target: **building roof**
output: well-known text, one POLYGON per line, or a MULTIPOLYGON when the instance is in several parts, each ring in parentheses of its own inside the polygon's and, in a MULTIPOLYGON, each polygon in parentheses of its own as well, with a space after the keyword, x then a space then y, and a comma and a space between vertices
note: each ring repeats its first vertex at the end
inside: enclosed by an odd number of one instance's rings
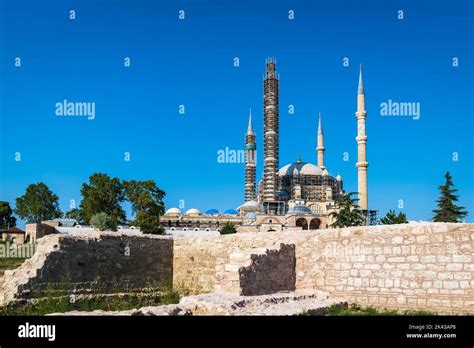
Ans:
POLYGON ((233 215, 238 214, 238 211, 234 209, 227 209, 229 210, 225 210, 224 213, 225 214, 233 215))
POLYGON ((186 211, 186 215, 201 215, 201 211, 195 208, 192 208, 186 211))
POLYGON ((23 234, 26 232, 20 229, 21 228, 14 227, 10 227, 10 228, 2 230, 1 232, 13 234, 23 234))
MULTIPOLYGON (((303 174, 304 175, 326 175, 320 167, 316 165, 309 163, 298 161, 297 162, 291 163, 284 166, 278 172, 279 176, 303 174)), ((326 169, 327 176, 329 174, 326 169)))
POLYGON ((220 214, 218 213, 220 212, 216 209, 212 208, 210 209, 205 212, 205 214, 210 215, 220 214))
POLYGON ((290 215, 309 215, 313 214, 313 213, 310 208, 305 205, 301 204, 296 204, 288 210, 287 214, 290 215))
POLYGON ((182 214, 182 211, 178 208, 172 208, 168 209, 165 213, 165 215, 171 215, 182 214))

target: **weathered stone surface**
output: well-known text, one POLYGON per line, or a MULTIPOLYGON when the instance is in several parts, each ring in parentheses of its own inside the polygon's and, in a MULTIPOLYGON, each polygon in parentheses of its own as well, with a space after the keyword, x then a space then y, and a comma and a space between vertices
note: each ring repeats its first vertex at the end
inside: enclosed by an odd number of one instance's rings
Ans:
POLYGON ((296 292, 278 293, 270 295, 252 296, 240 296, 229 294, 212 293, 183 297, 178 305, 168 305, 152 307, 144 307, 136 310, 109 312, 102 311, 84 312, 75 311, 64 313, 56 313, 51 315, 64 315, 73 316, 82 315, 105 316, 109 315, 140 316, 168 316, 191 315, 296 315, 304 314, 319 315, 326 313, 328 308, 333 305, 347 306, 347 302, 343 299, 330 299, 327 294, 319 291, 305 291, 301 292, 296 292))
MULTIPOLYGON (((334 297, 341 297, 356 303, 403 310, 422 309, 442 313, 474 313, 474 294, 473 289, 474 275, 473 254, 474 224, 460 223, 411 223, 409 224, 310 231, 263 233, 249 233, 203 238, 177 238, 108 232, 86 233, 82 235, 66 236, 51 235, 40 239, 37 253, 16 270, 5 272, 0 291, 0 304, 15 300, 35 296, 35 291, 41 291, 46 284, 63 282, 67 277, 68 291, 79 293, 111 291, 114 285, 125 292, 131 288, 140 288, 172 280, 175 288, 203 292, 218 292, 223 272, 235 272, 235 263, 240 259, 244 259, 256 249, 280 250, 280 244, 294 245, 295 259, 295 291, 320 289, 334 297), (106 285, 99 290, 93 286, 98 278, 106 285)), ((256 271, 252 285, 273 277, 268 269, 258 280, 256 271)), ((255 263, 265 254, 256 253, 255 263)), ((241 286, 240 273, 234 280, 241 286)), ((288 264, 284 256, 281 265, 288 264)))
POLYGON ((173 249, 173 241, 172 237, 147 236, 137 233, 103 232, 89 232, 84 234, 70 235, 49 235, 39 239, 36 253, 32 258, 25 261, 19 268, 5 272, 0 289, 0 306, 15 300, 40 296, 49 285, 64 292, 77 294, 92 293, 109 293, 146 288, 159 289, 166 285, 171 285, 172 275, 173 249))
POLYGON ((294 244, 280 244, 279 248, 263 248, 253 249, 246 253, 232 253, 229 257, 229 262, 220 268, 216 269, 216 283, 214 288, 216 292, 229 293, 247 296, 269 294, 281 291, 295 291, 296 269, 295 248, 294 244))

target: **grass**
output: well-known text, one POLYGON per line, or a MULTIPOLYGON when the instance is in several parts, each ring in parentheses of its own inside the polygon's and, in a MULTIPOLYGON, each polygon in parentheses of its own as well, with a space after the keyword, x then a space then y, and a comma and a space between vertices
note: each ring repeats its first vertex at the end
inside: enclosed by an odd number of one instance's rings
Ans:
POLYGON ((180 294, 171 290, 166 290, 158 292, 142 293, 132 293, 89 295, 67 296, 56 296, 54 290, 48 289, 43 297, 32 300, 25 304, 18 304, 5 307, 0 307, 0 315, 33 316, 39 316, 54 313, 62 313, 70 311, 84 311, 86 312, 95 310, 114 311, 120 311, 136 309, 146 306, 155 306, 169 304, 175 304, 179 302, 180 294))
POLYGON ((369 306, 364 308, 356 304, 351 304, 350 306, 346 307, 338 305, 332 305, 324 315, 329 316, 431 316, 436 315, 436 313, 420 310, 409 310, 401 311, 385 309, 379 309, 369 306))
POLYGON ((25 260, 25 258, 0 258, 0 277, 3 276, 5 270, 9 270, 14 269, 20 266, 25 260))

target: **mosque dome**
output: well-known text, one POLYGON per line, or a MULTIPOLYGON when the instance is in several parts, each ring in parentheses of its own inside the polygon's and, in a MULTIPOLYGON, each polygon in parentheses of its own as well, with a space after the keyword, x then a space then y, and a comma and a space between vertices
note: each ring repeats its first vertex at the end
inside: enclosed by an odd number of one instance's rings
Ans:
POLYGON ((178 208, 174 208, 176 207, 168 209, 165 213, 165 215, 175 215, 182 214, 182 211, 178 208))
POLYGON ((214 215, 219 214, 219 211, 216 209, 212 208, 208 210, 205 213, 205 214, 210 215, 214 215))
POLYGON ((288 210, 287 214, 296 215, 308 215, 312 214, 312 212, 310 208, 305 205, 301 204, 296 204, 288 210))
POLYGON ((197 210, 199 209, 192 208, 190 209, 187 211, 186 210, 186 215, 201 215, 201 211, 197 210))
POLYGON ((233 215, 239 214, 238 213, 238 211, 234 209, 227 209, 229 210, 225 210, 224 213, 224 214, 233 215))
POLYGON ((260 210, 260 206, 259 203, 254 200, 252 200, 245 202, 243 205, 238 208, 238 210, 247 211, 258 211, 260 210))
MULTIPOLYGON (((304 174, 302 175, 324 175, 323 170, 319 166, 309 163, 298 161, 297 162, 291 163, 286 165, 279 170, 279 176, 304 174)), ((327 171, 326 169, 326 173, 328 173, 327 171)))

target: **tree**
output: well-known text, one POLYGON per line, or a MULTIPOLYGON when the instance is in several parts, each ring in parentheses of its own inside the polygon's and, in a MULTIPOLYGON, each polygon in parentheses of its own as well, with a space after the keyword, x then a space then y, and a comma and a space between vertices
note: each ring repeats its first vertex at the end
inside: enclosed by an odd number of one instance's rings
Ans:
POLYGON ((105 230, 115 231, 117 230, 117 226, 113 220, 105 213, 104 212, 100 212, 100 213, 95 214, 91 217, 90 221, 90 225, 100 230, 101 231, 107 231, 105 230))
POLYGON ((235 227, 233 223, 228 222, 221 228, 220 233, 221 235, 232 234, 236 233, 237 232, 235 227))
POLYGON ((84 223, 81 221, 80 214, 81 212, 79 208, 74 208, 69 211, 65 213, 65 217, 71 219, 75 219, 77 222, 82 223, 84 223))
POLYGON ((360 226, 366 224, 366 219, 361 213, 357 204, 357 199, 352 198, 352 195, 357 194, 353 192, 346 195, 342 195, 336 200, 336 205, 339 211, 329 214, 334 217, 334 221, 331 225, 331 227, 339 227, 360 226))
POLYGON ((399 224, 408 223, 406 216, 404 213, 399 212, 397 216, 396 212, 394 210, 390 210, 386 215, 385 217, 380 220, 382 224, 386 225, 395 224, 399 224))
POLYGON ((24 195, 16 199, 16 206, 15 213, 21 218, 25 220, 29 223, 38 223, 42 221, 49 220, 61 217, 62 213, 59 207, 58 200, 58 196, 51 191, 44 183, 41 182, 36 184, 32 184, 28 186, 24 195))
POLYGON ((444 185, 439 186, 440 193, 441 193, 440 197, 437 201, 437 207, 439 208, 432 211, 436 214, 433 218, 433 222, 460 222, 468 214, 464 207, 460 206, 457 206, 454 202, 458 201, 458 195, 453 194, 459 190, 450 187, 454 186, 453 185, 452 178, 448 170, 445 175, 445 179, 446 181, 444 185))
POLYGON ((130 222, 134 225, 138 226, 143 233, 160 234, 164 232, 163 226, 160 226, 159 218, 164 212, 164 208, 163 199, 165 195, 165 192, 157 187, 156 183, 153 180, 143 181, 130 180, 123 183, 126 198, 131 204, 135 219, 130 222))
POLYGON ((12 216, 13 212, 13 211, 10 206, 9 202, 4 201, 0 201, 0 229, 8 229, 8 228, 16 226, 16 218, 12 216))
MULTIPOLYGON (((115 225, 125 222, 126 216, 120 204, 124 201, 124 189, 122 184, 118 178, 110 178, 107 174, 99 173, 94 173, 89 178, 89 184, 85 183, 82 185, 81 192, 83 197, 79 209, 79 220, 85 223, 90 223, 92 216, 99 213, 105 213, 115 225)), ((68 215, 74 214, 74 211, 68 215)))

